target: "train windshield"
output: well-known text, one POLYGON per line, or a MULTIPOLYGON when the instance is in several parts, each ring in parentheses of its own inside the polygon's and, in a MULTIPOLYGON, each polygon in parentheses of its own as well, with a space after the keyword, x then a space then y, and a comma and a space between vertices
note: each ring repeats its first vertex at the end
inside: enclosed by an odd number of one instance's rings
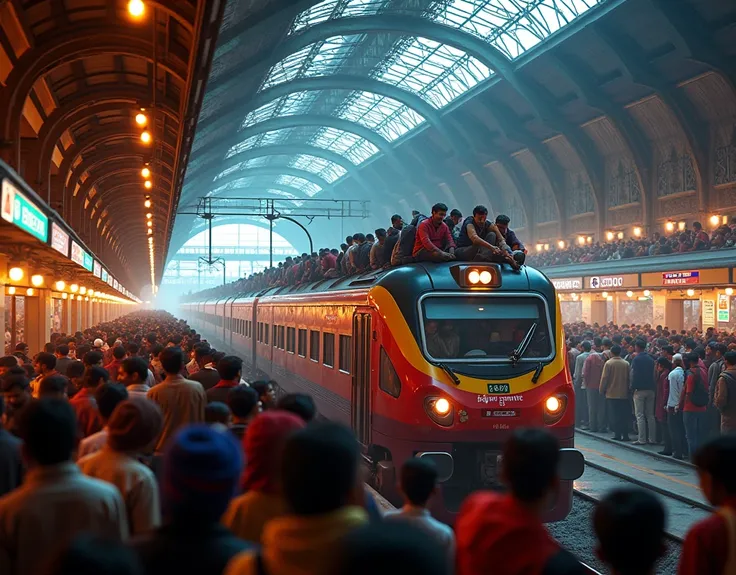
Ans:
POLYGON ((425 352, 430 359, 447 362, 507 361, 523 340, 533 325, 537 325, 530 343, 523 355, 522 361, 529 360, 551 359, 553 352, 548 315, 544 300, 537 297, 472 296, 454 297, 429 296, 422 301, 423 329, 425 352))

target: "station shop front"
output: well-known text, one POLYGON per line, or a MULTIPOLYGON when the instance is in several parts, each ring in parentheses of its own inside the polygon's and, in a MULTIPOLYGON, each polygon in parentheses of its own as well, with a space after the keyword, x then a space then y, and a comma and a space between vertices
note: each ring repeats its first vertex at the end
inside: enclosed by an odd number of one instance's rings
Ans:
POLYGON ((557 290, 561 305, 562 316, 565 323, 582 321, 591 324, 612 322, 618 325, 661 325, 673 330, 690 329, 694 327, 704 330, 709 327, 731 331, 736 329, 736 304, 734 295, 733 268, 699 269, 636 273, 613 275, 601 275, 559 278, 550 278, 557 290))

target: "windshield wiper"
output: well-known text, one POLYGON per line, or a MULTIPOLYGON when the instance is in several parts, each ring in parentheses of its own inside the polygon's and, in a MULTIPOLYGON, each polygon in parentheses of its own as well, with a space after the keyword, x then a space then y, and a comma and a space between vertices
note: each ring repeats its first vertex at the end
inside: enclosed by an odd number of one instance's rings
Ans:
POLYGON ((536 330, 539 324, 535 322, 531 326, 527 333, 516 349, 509 355, 509 359, 514 367, 518 362, 519 362, 531 343, 533 337, 536 330))
POLYGON ((446 372, 451 379, 455 385, 459 386, 461 382, 460 381, 459 379, 449 366, 445 363, 439 363, 438 366, 446 372))

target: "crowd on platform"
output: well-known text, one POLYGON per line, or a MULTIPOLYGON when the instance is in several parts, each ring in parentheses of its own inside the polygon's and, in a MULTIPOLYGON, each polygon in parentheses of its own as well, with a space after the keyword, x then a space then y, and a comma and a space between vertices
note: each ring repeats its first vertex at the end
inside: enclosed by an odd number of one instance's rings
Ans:
MULTIPOLYGON (((583 566, 551 537, 540 520, 558 486, 559 443, 544 429, 515 430, 503 448, 502 473, 508 492, 477 492, 466 497, 453 529, 433 519, 427 507, 438 488, 437 469, 424 458, 398 462, 404 505, 397 510, 381 510, 374 495, 362 483, 360 447, 351 430, 340 424, 317 420, 314 400, 303 394, 274 395, 274 382, 252 379, 239 357, 218 352, 185 323, 163 312, 139 312, 72 335, 54 333, 45 350, 30 358, 23 343, 13 355, 0 357, 0 572, 4 575, 160 575, 168 572, 207 575, 374 575, 379 571, 406 575, 583 574, 583 566)), ((605 495, 592 517, 599 558, 616 574, 650 574, 665 550, 665 508, 652 493, 639 489, 622 489, 605 495)), ((725 434, 702 445, 694 454, 705 495, 720 510, 694 526, 687 538, 680 561, 681 575, 732 573, 734 550, 727 526, 736 508, 736 437, 725 434)), ((629 364, 615 353, 616 343, 602 369, 604 381, 615 362, 629 364)), ((571 338, 595 336, 588 326, 567 326, 571 338)), ((667 345, 680 343, 685 358, 698 347, 672 337, 667 345)), ((632 335, 601 327, 599 337, 632 335)), ((633 365, 649 353, 641 351, 632 358, 633 365)), ((609 384, 618 387, 618 367, 609 384)), ((708 335, 694 334, 704 342, 708 335)))
POLYGON ((576 425, 594 432, 605 433, 610 429, 615 440, 628 441, 631 431, 636 433, 635 445, 654 444, 664 446, 660 454, 682 459, 695 456, 700 446, 719 435, 736 431, 736 334, 713 329, 676 332, 662 326, 638 325, 590 325, 575 323, 565 326, 568 350, 568 362, 576 393, 576 425))
POLYGON ((509 227, 510 218, 502 214, 497 216, 494 222, 488 221, 488 209, 481 205, 474 207, 472 215, 465 217, 457 208, 448 212, 446 204, 438 203, 432 206, 430 218, 414 210, 410 221, 407 225, 400 214, 393 214, 390 227, 377 229, 372 233, 356 233, 347 237, 340 248, 324 248, 311 254, 304 253, 299 257, 288 257, 277 265, 226 285, 198 292, 197 298, 220 297, 241 293, 248 293, 278 286, 300 285, 321 280, 357 275, 419 261, 481 261, 506 263, 518 270, 519 265, 512 255, 514 251, 525 251, 525 247, 509 227))
POLYGON ((602 261, 610 261, 650 256, 717 250, 734 247, 736 243, 736 218, 731 218, 730 224, 720 225, 709 235, 700 222, 694 222, 691 228, 685 227, 681 230, 674 231, 667 234, 654 233, 651 237, 613 238, 606 242, 586 242, 582 245, 564 242, 563 248, 554 243, 538 244, 526 260, 531 266, 542 267, 602 261))

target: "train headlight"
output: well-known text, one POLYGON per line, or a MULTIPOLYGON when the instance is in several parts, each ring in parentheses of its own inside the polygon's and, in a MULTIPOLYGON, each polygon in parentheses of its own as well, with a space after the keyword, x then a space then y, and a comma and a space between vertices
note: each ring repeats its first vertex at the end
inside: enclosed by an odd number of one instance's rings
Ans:
POLYGON ((550 425, 557 423, 563 416, 566 410, 567 402, 567 396, 563 394, 556 394, 558 395, 549 396, 544 402, 544 420, 545 424, 550 425))
MULTIPOLYGON (((481 278, 481 274, 476 270, 471 270, 468 274, 468 282, 471 284, 478 284, 481 278)), ((483 273, 487 273, 489 272, 485 272, 483 273)))
POLYGON ((441 426, 448 427, 452 425, 454 420, 453 405, 449 400, 443 397, 427 397, 424 402, 425 413, 436 423, 441 426))
POLYGON ((485 270, 480 273, 479 276, 480 283, 487 285, 491 283, 492 279, 492 275, 489 271, 485 270))

